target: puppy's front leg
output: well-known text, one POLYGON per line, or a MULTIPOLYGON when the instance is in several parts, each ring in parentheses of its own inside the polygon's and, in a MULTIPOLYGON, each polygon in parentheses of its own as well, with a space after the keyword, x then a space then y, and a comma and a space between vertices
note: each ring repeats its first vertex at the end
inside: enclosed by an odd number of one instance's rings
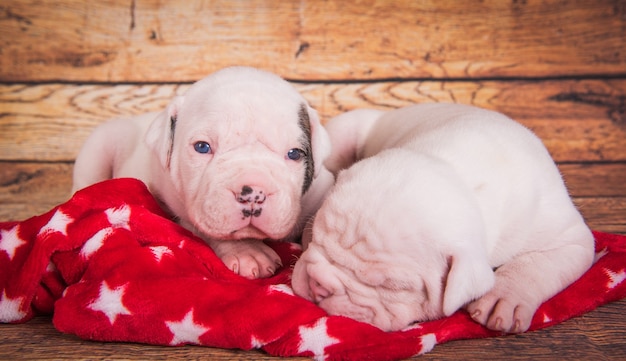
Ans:
POLYGON ((521 255, 499 267, 495 272, 496 280, 494 287, 487 293, 467 306, 467 310, 475 321, 493 330, 511 333, 525 332, 530 326, 533 317, 538 307, 544 302, 562 290, 582 275, 591 264, 590 252, 587 248, 579 244, 569 244, 550 250, 528 252, 521 255))
POLYGON ((233 240, 225 241, 211 240, 207 242, 211 247, 219 258, 223 261, 225 265, 235 273, 249 279, 265 278, 273 275, 282 265, 282 261, 275 251, 260 240, 250 239, 244 240, 233 240))

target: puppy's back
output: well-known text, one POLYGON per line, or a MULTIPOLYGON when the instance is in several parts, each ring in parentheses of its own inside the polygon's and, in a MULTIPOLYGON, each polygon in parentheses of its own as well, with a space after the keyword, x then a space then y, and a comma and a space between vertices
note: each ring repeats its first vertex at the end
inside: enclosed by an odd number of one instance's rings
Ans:
POLYGON ((157 113, 150 113, 131 118, 118 118, 110 120, 96 127, 86 140, 78 154, 74 167, 72 192, 104 180, 122 177, 131 177, 144 180, 144 170, 148 165, 146 159, 141 160, 135 159, 139 154, 147 151, 144 141, 145 132, 151 121, 155 118, 157 113))
POLYGON ((421 104, 392 111, 383 115, 370 130, 363 153, 364 157, 375 155, 385 149, 399 147, 437 158, 453 167, 466 186, 466 190, 474 195, 480 205, 484 221, 487 226, 487 243, 493 264, 497 265, 528 246, 527 239, 562 239, 561 234, 572 226, 584 228, 584 221, 570 199, 557 167, 540 139, 524 126, 500 113, 465 105, 438 104, 421 104), (498 240, 507 238, 506 246, 498 248, 498 240))

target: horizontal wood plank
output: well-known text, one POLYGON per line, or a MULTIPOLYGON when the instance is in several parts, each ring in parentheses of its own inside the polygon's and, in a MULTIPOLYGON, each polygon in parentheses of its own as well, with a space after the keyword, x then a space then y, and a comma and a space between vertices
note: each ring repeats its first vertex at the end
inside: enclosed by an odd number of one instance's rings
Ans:
MULTIPOLYGON (((626 197, 626 162, 620 163, 611 163, 605 164, 583 163, 585 164, 576 163, 558 164, 559 169, 563 177, 568 190, 571 196, 579 198, 590 197, 626 197)), ((625 223, 626 221, 626 212, 623 216, 625 223)))
MULTIPOLYGON (((0 162, 0 202, 9 203, 39 203, 49 198, 59 202, 69 198, 72 180, 73 163, 69 163, 15 162, 0 162)), ((557 164, 564 179, 570 194, 574 197, 580 198, 591 197, 626 197, 626 162, 621 163, 577 163, 557 164)))
MULTIPOLYGON (((72 181, 72 163, 36 163, 0 162, 0 221, 25 219, 44 213, 69 199, 72 181)), ((563 164, 559 166, 574 201, 592 229, 615 233, 626 234, 626 162, 622 163, 598 164, 563 164)))
POLYGON ((595 230, 619 234, 626 234, 626 197, 596 197, 580 198, 574 197, 574 202, 583 216, 589 227, 595 230))
POLYGON ((63 0, 51 2, 32 0, 5 0, 0 5, 0 77, 3 81, 156 82, 194 81, 217 69, 234 64, 262 67, 294 80, 342 80, 347 79, 545 77, 626 74, 625 30, 626 26, 626 6, 622 1, 607 0, 567 1, 437 1, 360 1, 356 2, 309 0, 198 1, 116 0, 105 1, 63 0))
POLYGON ((58 205, 63 203, 69 199, 71 195, 73 165, 69 163, 22 163, 0 162, 0 221, 19 220, 24 220, 37 215, 43 214, 58 205))
MULTIPOLYGON (((420 81, 365 83, 293 83, 296 87, 319 112, 324 121, 344 111, 367 107, 389 109, 424 102, 455 102, 474 105, 503 112, 531 128, 544 142, 555 159, 560 162, 626 161, 626 155, 626 79, 608 80, 488 81, 420 81)), ((38 85, 14 84, 0 86, 0 160, 33 161, 73 161, 84 140, 95 126, 109 118, 133 115, 163 109, 176 94, 183 94, 189 84, 155 85, 90 85, 44 84, 38 85)))

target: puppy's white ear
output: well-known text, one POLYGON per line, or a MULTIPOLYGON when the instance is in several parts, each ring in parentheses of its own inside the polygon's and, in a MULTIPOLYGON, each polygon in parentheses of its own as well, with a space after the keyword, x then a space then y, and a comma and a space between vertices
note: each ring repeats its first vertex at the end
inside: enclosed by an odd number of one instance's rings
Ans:
POLYGON ((493 287, 495 280, 495 274, 484 257, 473 257, 475 252, 471 252, 468 254, 458 254, 454 255, 449 258, 449 270, 443 296, 443 312, 448 317, 467 303, 478 298, 483 295, 493 287))
POLYGON ((314 173, 314 177, 318 176, 324 167, 324 161, 331 155, 331 144, 329 136, 326 130, 322 125, 317 112, 309 106, 305 106, 309 115, 309 119, 311 132, 311 145, 315 167, 314 173))
POLYGON ((164 168, 168 168, 170 162, 173 145, 177 119, 179 110, 184 101, 184 97, 178 96, 173 100, 172 100, 165 110, 158 114, 156 118, 152 122, 145 135, 145 141, 148 146, 157 156, 161 164, 164 168))

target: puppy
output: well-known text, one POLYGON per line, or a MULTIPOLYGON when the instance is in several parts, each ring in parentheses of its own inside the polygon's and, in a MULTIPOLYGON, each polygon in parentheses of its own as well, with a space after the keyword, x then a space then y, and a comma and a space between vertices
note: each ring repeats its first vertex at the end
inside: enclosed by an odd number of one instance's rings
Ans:
POLYGON ((449 316, 465 305, 473 319, 491 329, 514 333, 526 331, 538 306, 573 282, 591 266, 594 254, 593 236, 570 199, 557 168, 540 140, 524 127, 501 114, 469 106, 446 104, 422 104, 387 112, 364 110, 349 112, 330 121, 327 126, 333 146, 333 154, 326 164, 333 172, 348 167, 339 173, 335 187, 330 192, 314 219, 310 244, 295 265, 292 280, 293 289, 299 295, 317 303, 330 314, 348 316, 388 331, 403 329, 412 323, 449 316))
POLYGON ((193 84, 184 96, 176 97, 162 112, 142 115, 133 118, 113 120, 98 127, 89 137, 77 157, 74 169, 74 191, 109 178, 132 177, 143 181, 165 209, 179 220, 180 224, 203 238, 230 269, 247 278, 269 277, 282 265, 279 256, 261 241, 265 239, 294 241, 299 235, 305 222, 320 206, 323 196, 334 181, 333 176, 322 164, 330 152, 330 141, 315 112, 301 95, 287 82, 274 74, 248 67, 231 67, 219 71, 193 84))

